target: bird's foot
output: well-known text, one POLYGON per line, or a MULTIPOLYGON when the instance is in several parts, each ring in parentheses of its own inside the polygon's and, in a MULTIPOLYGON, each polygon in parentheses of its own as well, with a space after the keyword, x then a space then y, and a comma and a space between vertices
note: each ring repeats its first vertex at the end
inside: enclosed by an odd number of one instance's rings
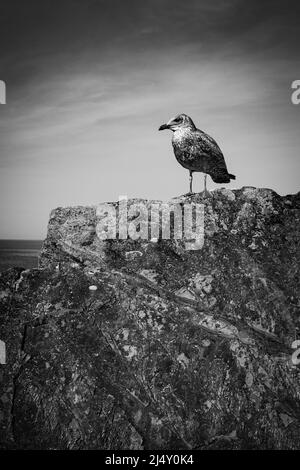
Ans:
POLYGON ((211 193, 207 190, 205 190, 201 192, 200 191, 199 196, 204 199, 208 199, 213 197, 211 193))
POLYGON ((195 194, 196 193, 190 191, 182 195, 184 197, 191 196, 195 194))

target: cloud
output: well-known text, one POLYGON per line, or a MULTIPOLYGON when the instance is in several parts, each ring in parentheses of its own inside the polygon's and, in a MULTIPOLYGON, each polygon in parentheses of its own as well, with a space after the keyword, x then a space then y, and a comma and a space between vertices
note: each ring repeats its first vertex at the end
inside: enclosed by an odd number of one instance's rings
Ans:
POLYGON ((0 197, 2 201, 2 225, 21 237, 25 226, 13 217, 17 211, 29 211, 33 232, 26 231, 27 236, 39 236, 44 227, 45 214, 57 204, 83 203, 117 198, 119 193, 166 198, 186 190, 186 176, 173 157, 168 135, 159 135, 157 129, 160 124, 178 112, 190 113, 198 125, 216 138, 224 151, 230 170, 238 175, 237 184, 266 185, 285 193, 297 190, 296 179, 299 113, 290 103, 289 88, 300 65, 295 40, 298 36, 296 6, 283 11, 282 3, 275 1, 250 2, 247 6, 240 0, 207 2, 192 0, 185 4, 176 0, 153 0, 120 2, 62 0, 54 9, 53 1, 1 2, 0 40, 8 45, 0 61, 8 87, 8 104, 0 109, 0 197), (34 211, 28 207, 35 207, 39 222, 33 219, 34 211))

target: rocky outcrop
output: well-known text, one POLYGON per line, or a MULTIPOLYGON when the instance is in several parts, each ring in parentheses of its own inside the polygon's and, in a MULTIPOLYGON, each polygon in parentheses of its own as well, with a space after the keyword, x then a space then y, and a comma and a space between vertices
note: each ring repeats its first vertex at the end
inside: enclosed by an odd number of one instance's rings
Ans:
MULTIPOLYGON (((233 191, 222 189, 213 192, 212 197, 203 201, 198 195, 178 197, 172 204, 204 204, 204 244, 199 249, 188 249, 185 240, 174 239, 175 218, 171 219, 170 239, 163 239, 146 229, 144 239, 121 239, 117 229, 116 239, 99 239, 105 217, 109 224, 104 231, 114 232, 114 215, 105 213, 105 206, 58 208, 51 213, 47 236, 40 256, 39 269, 11 269, 0 276, 1 340, 6 344, 6 364, 1 364, 0 423, 1 448, 36 449, 300 449, 300 370, 293 346, 299 337, 299 275, 300 253, 299 246, 300 194, 282 197, 267 189, 243 188, 233 191)), ((161 225, 163 218, 151 217, 150 210, 158 201, 129 200, 128 204, 129 222, 134 220, 130 207, 136 203, 143 203, 149 213, 138 228, 147 222, 161 225)), ((114 202, 116 221, 120 220, 120 205, 114 202)))

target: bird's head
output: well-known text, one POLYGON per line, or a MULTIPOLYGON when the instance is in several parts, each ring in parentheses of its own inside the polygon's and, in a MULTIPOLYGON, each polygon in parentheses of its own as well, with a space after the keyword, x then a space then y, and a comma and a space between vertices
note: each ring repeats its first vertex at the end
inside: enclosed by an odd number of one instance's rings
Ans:
POLYGON ((167 123, 160 126, 159 129, 160 130, 170 129, 174 132, 181 129, 188 129, 192 130, 196 129, 196 128, 191 118, 185 114, 180 114, 170 119, 167 123))

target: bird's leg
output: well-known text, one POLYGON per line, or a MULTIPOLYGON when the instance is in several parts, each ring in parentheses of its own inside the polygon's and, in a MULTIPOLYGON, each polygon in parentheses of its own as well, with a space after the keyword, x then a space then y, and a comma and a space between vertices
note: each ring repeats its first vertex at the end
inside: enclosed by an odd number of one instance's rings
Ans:
POLYGON ((190 191, 182 196, 189 196, 193 194, 192 186, 193 178, 193 171, 191 170, 189 170, 189 177, 190 191))
POLYGON ((190 186, 190 192, 192 195, 193 191, 192 188, 193 176, 193 172, 191 171, 188 173, 190 174, 189 178, 190 186))
POLYGON ((204 198, 208 198, 212 197, 211 193, 207 190, 207 175, 205 172, 204 177, 204 189, 202 193, 199 194, 204 198))

